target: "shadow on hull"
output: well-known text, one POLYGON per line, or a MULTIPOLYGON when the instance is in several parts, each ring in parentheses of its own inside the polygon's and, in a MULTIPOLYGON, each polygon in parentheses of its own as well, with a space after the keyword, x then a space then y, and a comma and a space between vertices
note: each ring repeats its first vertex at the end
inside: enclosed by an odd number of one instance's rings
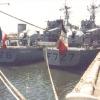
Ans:
POLYGON ((69 66, 66 67, 62 66, 64 67, 57 66, 49 65, 51 69, 55 69, 65 71, 75 74, 80 74, 78 75, 82 74, 83 74, 83 73, 87 68, 88 67, 79 68, 81 67, 76 67, 75 69, 72 67, 67 67, 69 66))

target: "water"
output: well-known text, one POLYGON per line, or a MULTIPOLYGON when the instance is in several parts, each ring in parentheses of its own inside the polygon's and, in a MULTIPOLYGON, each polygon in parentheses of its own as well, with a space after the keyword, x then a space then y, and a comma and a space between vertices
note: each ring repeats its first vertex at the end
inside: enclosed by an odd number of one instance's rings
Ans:
MULTIPOLYGON (((46 64, 44 63, 46 62, 41 62, 30 65, 22 66, 5 67, 0 67, 0 68, 2 71, 7 77, 11 82, 21 93, 26 99, 27 100, 55 100, 53 92, 52 87, 49 76, 46 64)), ((51 69, 51 73, 56 90, 57 94, 59 98, 59 100, 65 100, 65 95, 73 89, 73 88, 79 80, 81 76, 81 74, 75 73, 68 71, 63 71, 55 69, 51 69)), ((13 96, 8 90, 2 82, 1 80, 0 83, 0 100, 16 100, 13 96)))

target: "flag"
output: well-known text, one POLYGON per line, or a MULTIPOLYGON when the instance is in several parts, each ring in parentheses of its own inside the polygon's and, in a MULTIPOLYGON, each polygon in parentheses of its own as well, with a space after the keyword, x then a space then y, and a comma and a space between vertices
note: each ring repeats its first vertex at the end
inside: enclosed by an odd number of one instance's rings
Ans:
POLYGON ((6 41, 7 37, 6 33, 3 32, 2 37, 2 47, 5 48, 6 48, 6 41))
POLYGON ((68 50, 68 44, 67 37, 66 37, 64 32, 62 31, 61 30, 61 34, 58 41, 57 42, 57 49, 59 49, 59 53, 61 54, 65 54, 68 50))

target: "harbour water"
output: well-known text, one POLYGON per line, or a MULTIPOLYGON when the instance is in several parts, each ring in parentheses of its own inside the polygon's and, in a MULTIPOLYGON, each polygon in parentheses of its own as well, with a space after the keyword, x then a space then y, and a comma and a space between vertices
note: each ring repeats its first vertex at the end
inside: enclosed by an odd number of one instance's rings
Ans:
MULTIPOLYGON (((38 62, 40 63, 31 64, 33 65, 19 66, 7 67, 0 66, 0 69, 10 81, 20 92, 26 99, 27 100, 55 100, 55 99, 52 87, 49 76, 46 64, 45 62, 38 62)), ((65 71, 56 69, 50 69, 52 77, 56 90, 57 94, 59 98, 59 100, 65 100, 65 97, 66 93, 70 92, 79 80, 83 73, 84 72, 80 72, 80 70, 77 70, 75 73, 75 67, 73 70, 69 70, 65 71)), ((13 96, 8 90, 4 84, 3 84, 1 80, 0 81, 0 100, 16 100, 13 96)))

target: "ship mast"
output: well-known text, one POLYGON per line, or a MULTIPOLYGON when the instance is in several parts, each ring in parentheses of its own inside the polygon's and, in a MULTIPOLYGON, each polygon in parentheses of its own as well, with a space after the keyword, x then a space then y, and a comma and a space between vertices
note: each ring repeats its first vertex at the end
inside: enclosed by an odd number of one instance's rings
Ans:
POLYGON ((94 0, 90 8, 88 8, 88 10, 90 13, 90 22, 91 20, 94 24, 95 26, 95 20, 96 14, 95 16, 96 10, 96 9, 100 7, 100 5, 96 6, 94 3, 94 0))
POLYGON ((65 26, 69 25, 69 11, 70 7, 66 5, 66 0, 65 0, 65 4, 64 8, 65 12, 65 18, 64 22, 65 26))
POLYGON ((96 6, 96 5, 93 0, 92 5, 91 4, 89 8, 87 5, 87 10, 89 11, 90 15, 90 16, 89 20, 82 20, 81 23, 81 30, 84 32, 82 33, 86 33, 87 30, 94 28, 98 27, 97 26, 95 22, 96 14, 96 9, 100 7, 100 5, 96 6))
POLYGON ((65 3, 64 8, 61 8, 60 11, 64 10, 65 11, 64 14, 64 23, 65 27, 67 25, 69 25, 69 11, 70 7, 66 5, 66 0, 65 1, 65 3))
POLYGON ((69 23, 69 10, 71 8, 66 5, 66 0, 65 3, 65 24, 68 25, 69 23))

